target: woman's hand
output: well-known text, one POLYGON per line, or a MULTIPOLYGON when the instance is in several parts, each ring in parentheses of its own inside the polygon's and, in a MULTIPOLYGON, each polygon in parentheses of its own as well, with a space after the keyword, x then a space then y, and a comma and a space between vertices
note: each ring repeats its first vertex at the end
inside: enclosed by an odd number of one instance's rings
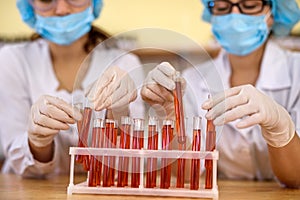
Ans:
MULTIPOLYGON (((163 62, 156 67, 151 71, 148 74, 145 81, 143 86, 141 92, 142 99, 150 105, 154 107, 159 114, 159 116, 171 116, 174 111, 174 102, 173 91, 175 88, 175 82, 172 77, 175 75, 176 71, 173 66, 166 62, 163 62)), ((185 81, 182 79, 183 84, 185 85, 185 81)))
POLYGON ((108 68, 96 81, 90 88, 86 93, 88 99, 92 104, 95 110, 99 111, 105 109, 115 109, 123 107, 128 107, 129 103, 130 103, 136 99, 137 95, 136 87, 134 82, 127 72, 118 67, 114 66, 108 68))
POLYGON ((290 116, 286 110, 272 99, 259 91, 251 85, 241 85, 243 86, 234 87, 227 90, 223 93, 218 94, 203 103, 202 108, 209 111, 206 115, 206 119, 213 119, 215 125, 222 125, 235 120, 242 119, 236 125, 237 128, 246 128, 258 124, 261 126, 263 135, 269 145, 276 147, 286 146, 293 137, 295 133, 295 128, 290 116))
POLYGON ((74 124, 77 120, 81 120, 82 116, 79 110, 75 109, 70 105, 64 101, 58 98, 46 95, 39 97, 37 102, 32 105, 30 119, 29 118, 28 134, 29 142, 36 147, 45 147, 50 144, 53 140, 56 134, 61 130, 65 130, 69 129, 69 124, 74 124))

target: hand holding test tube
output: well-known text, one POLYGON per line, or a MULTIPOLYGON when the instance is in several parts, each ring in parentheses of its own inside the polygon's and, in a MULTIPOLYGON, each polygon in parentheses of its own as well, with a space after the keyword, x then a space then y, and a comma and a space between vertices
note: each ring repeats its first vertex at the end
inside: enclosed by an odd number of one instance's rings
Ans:
POLYGON ((85 92, 88 99, 93 105, 94 109, 98 111, 105 109, 113 109, 122 107, 126 106, 131 102, 135 100, 137 96, 136 87, 134 82, 127 72, 123 70, 116 66, 112 66, 107 69, 85 92))
MULTIPOLYGON (((162 118, 165 116, 170 119, 173 118, 174 112, 174 102, 173 91, 175 88, 175 82, 173 78, 176 72, 174 68, 169 62, 163 62, 157 66, 152 70, 148 74, 146 78, 143 86, 141 92, 142 99, 150 105, 156 105, 155 108, 158 115, 162 118), (159 108, 157 105, 160 105, 159 108)), ((182 93, 184 93, 185 85, 185 80, 180 76, 180 80, 182 87, 182 93)))
POLYGON ((75 121, 81 120, 82 116, 79 110, 75 109, 70 105, 61 99, 52 96, 44 95, 39 98, 37 102, 32 105, 31 109, 31 113, 29 121, 28 134, 29 141, 31 146, 33 145, 36 147, 44 147, 50 144, 53 140, 56 134, 58 134, 60 130, 65 130, 69 129, 69 124, 73 124, 77 122, 75 121))
POLYGON ((271 146, 276 147, 282 147, 286 145, 291 141, 295 134, 295 126, 288 112, 280 105, 271 98, 261 92, 251 85, 243 85, 231 88, 226 90, 222 93, 217 94, 203 103, 202 108, 209 111, 206 115, 207 119, 213 120, 215 125, 222 125, 228 123, 237 119, 241 119, 236 125, 237 128, 246 128, 257 124, 261 126, 262 130, 262 134, 267 143, 271 146))

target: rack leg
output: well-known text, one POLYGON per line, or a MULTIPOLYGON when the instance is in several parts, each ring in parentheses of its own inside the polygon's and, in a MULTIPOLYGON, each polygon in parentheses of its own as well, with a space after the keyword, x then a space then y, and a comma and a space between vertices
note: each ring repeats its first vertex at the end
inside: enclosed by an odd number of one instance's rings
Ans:
POLYGON ((71 195, 72 193, 72 189, 69 189, 74 186, 74 169, 75 155, 73 154, 71 155, 71 159, 70 163, 71 161, 70 168, 70 175, 69 184, 68 195, 71 195))

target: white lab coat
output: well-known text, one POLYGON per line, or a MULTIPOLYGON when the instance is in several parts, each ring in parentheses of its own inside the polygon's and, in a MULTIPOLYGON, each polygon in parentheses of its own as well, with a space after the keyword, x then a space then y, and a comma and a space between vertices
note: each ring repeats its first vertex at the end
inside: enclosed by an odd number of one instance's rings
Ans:
MULTIPOLYGON (((0 54, 0 78, 1 82, 0 87, 0 129, 2 145, 6 159, 3 167, 2 172, 7 173, 12 172, 27 177, 41 177, 48 175, 64 173, 68 172, 70 163, 70 157, 68 153, 70 146, 77 146, 78 141, 78 137, 75 126, 71 126, 70 130, 60 132, 55 138, 55 148, 54 157, 52 161, 48 163, 40 163, 33 158, 28 145, 27 126, 31 105, 35 103, 40 96, 45 94, 59 97, 71 104, 73 95, 64 90, 57 91, 59 83, 52 68, 48 45, 46 41, 40 39, 33 42, 12 45, 8 45, 1 49, 0 54)), ((144 76, 139 59, 135 56, 118 49, 106 48, 102 46, 98 46, 93 52, 90 67, 82 84, 83 88, 95 81, 108 66, 115 65, 129 72, 139 89, 142 83, 144 76)), ((141 117, 140 115, 144 113, 141 101, 130 106, 132 117, 141 117)))
MULTIPOLYGON (((273 175, 269 160, 268 154, 267 145, 262 136, 260 128, 258 125, 249 128, 238 130, 235 126, 237 120, 221 127, 217 127, 217 148, 220 154, 220 158, 218 162, 218 173, 219 177, 235 179, 272 179, 273 175)), ((260 72, 256 85, 256 88, 271 97, 289 112, 296 126, 297 133, 300 134, 300 54, 286 51, 282 49, 270 40, 267 45, 260 72)), ((201 109, 201 104, 207 99, 209 94, 214 94, 230 87, 229 81, 231 70, 226 52, 222 50, 219 55, 215 60, 184 71, 183 75, 187 82, 187 87, 185 97, 185 110, 188 117, 199 115, 203 117, 203 133, 205 133, 206 121, 204 117, 205 111, 201 109)), ((203 138, 202 143, 202 150, 205 143, 203 138)))

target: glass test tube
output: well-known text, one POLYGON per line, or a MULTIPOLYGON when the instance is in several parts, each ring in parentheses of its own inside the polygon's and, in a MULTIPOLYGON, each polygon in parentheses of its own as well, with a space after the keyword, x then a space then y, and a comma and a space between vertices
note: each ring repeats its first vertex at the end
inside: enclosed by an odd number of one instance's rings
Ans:
MULTIPOLYGON (((88 186, 90 186, 94 187, 98 185, 100 185, 101 180, 102 160, 102 156, 93 156, 92 154, 90 161, 89 177, 88 186)), ((95 118, 94 121, 92 132, 92 143, 91 147, 96 148, 101 148, 104 136, 104 120, 99 118, 95 118)))
MULTIPOLYGON (((158 121, 156 117, 149 117, 148 126, 148 149, 151 150, 157 150, 158 148, 158 121)), ((156 187, 157 166, 157 158, 148 158, 147 161, 146 183, 146 188, 152 188, 156 187)))
MULTIPOLYGON (((144 121, 143 119, 139 119, 135 118, 137 119, 133 119, 133 132, 132 145, 132 149, 142 149, 144 144, 144 121)), ((138 188, 140 184, 140 158, 134 157, 132 159, 132 166, 131 183, 131 187, 136 188, 138 188)))
MULTIPOLYGON (((103 176, 103 187, 109 187, 114 185, 115 165, 115 156, 104 156, 103 176)), ((117 125, 115 120, 110 119, 106 119, 105 124, 105 132, 104 147, 107 148, 114 148, 116 147, 117 135, 117 125)))
MULTIPOLYGON (((182 96, 182 92, 180 72, 177 71, 174 77, 175 85, 175 90, 173 91, 174 99, 175 112, 176 124, 176 128, 178 143, 178 149, 181 150, 186 150, 186 143, 185 124, 184 111, 183 107, 182 96)), ((185 163, 185 159, 178 159, 177 181, 176 187, 179 188, 183 188, 184 186, 184 179, 185 163)))
MULTIPOLYGON (((212 120, 207 120, 206 138, 206 151, 211 151, 215 150, 216 142, 216 134, 215 127, 212 120)), ((206 175, 205 186, 206 189, 211 189, 212 187, 212 167, 213 161, 210 159, 209 159, 205 160, 206 175)))
POLYGON ((175 90, 173 91, 174 99, 175 114, 176 120, 176 129, 178 141, 179 144, 184 144, 186 143, 185 124, 184 112, 183 105, 182 96, 182 92, 180 72, 176 71, 176 73, 174 77, 175 85, 175 90))
MULTIPOLYGON (((173 139, 174 120, 165 120, 163 121, 162 134, 162 149, 165 150, 170 150, 172 149, 171 142, 173 139)), ((166 158, 162 158, 161 163, 161 177, 160 188, 168 189, 170 187, 171 177, 171 168, 172 170, 171 163, 171 159, 166 158)))
MULTIPOLYGON (((82 120, 78 120, 77 122, 77 126, 78 140, 78 145, 76 146, 81 147, 83 147, 83 144, 82 139, 80 135, 80 133, 82 125, 82 120)), ((81 114, 83 114, 83 103, 81 102, 75 102, 74 105, 75 108, 80 110, 81 114)), ((83 162, 82 155, 76 155, 76 161, 77 163, 81 163, 83 162)))
MULTIPOLYGON (((88 147, 88 140, 90 124, 91 119, 92 115, 92 109, 88 106, 88 102, 86 99, 86 104, 83 110, 83 118, 80 126, 79 139, 80 141, 81 139, 81 143, 79 147, 88 147)), ((88 163, 90 162, 89 157, 88 155, 83 155, 82 158, 82 162, 84 170, 88 171, 89 169, 90 164, 88 163)))
MULTIPOLYGON (((192 147, 192 151, 200 151, 201 147, 201 118, 200 116, 196 116, 194 117, 193 118, 193 136, 192 147)), ((191 165, 190 182, 190 189, 193 190, 197 190, 199 189, 200 171, 200 159, 192 159, 191 165)))
MULTIPOLYGON (((131 118, 127 116, 122 116, 121 118, 120 137, 120 148, 123 149, 130 149, 130 142, 131 122, 131 118)), ((128 178, 129 162, 129 158, 120 156, 119 158, 118 177, 117 183, 117 187, 124 187, 128 185, 128 178)))

